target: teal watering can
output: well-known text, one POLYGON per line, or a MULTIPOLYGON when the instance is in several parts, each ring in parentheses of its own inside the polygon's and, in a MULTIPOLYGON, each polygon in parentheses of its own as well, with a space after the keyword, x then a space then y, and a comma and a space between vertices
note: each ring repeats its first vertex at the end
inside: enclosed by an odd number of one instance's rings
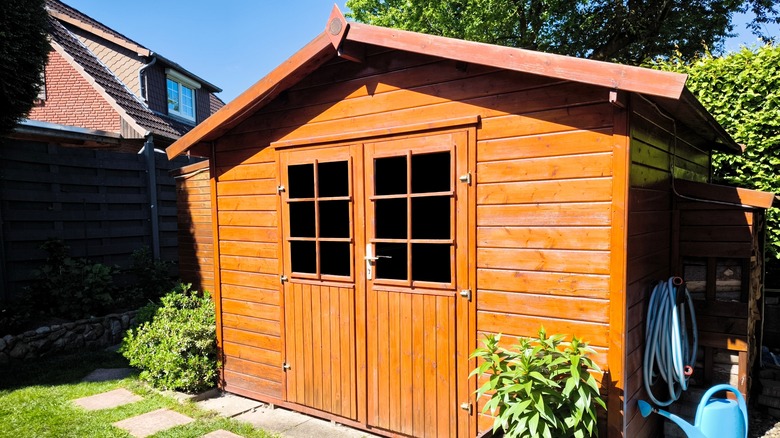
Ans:
POLYGON ((721 384, 712 387, 704 394, 698 406, 695 417, 695 424, 691 425, 679 416, 666 411, 654 408, 648 403, 642 400, 638 401, 639 408, 643 417, 647 417, 650 413, 654 412, 669 419, 678 425, 686 434, 690 438, 747 438, 748 420, 746 403, 741 393, 735 387, 725 384, 721 384), (734 393, 738 400, 712 398, 713 394, 725 390, 734 393))

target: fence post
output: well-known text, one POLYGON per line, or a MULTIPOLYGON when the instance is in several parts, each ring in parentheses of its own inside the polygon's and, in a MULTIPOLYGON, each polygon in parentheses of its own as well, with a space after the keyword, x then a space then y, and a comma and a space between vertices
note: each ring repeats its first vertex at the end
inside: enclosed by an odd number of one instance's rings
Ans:
POLYGON ((156 163, 153 136, 148 134, 144 146, 144 154, 147 166, 148 183, 150 207, 151 232, 153 256, 155 260, 160 260, 160 236, 158 206, 156 167, 156 163))

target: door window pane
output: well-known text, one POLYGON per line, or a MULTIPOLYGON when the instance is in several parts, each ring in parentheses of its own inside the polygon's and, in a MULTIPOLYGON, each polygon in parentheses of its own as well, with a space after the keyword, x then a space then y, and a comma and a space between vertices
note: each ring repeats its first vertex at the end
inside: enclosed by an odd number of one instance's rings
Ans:
POLYGON ((412 281, 424 281, 448 283, 451 282, 451 261, 450 250, 451 246, 448 244, 428 244, 416 243, 412 245, 412 281))
POLYGON ((333 242, 325 241, 320 243, 320 252, 321 274, 326 275, 349 276, 351 273, 350 242, 333 242))
POLYGON ((349 201, 319 201, 320 230, 319 237, 330 238, 350 238, 350 226, 349 201))
POLYGON ((419 193, 442 192, 451 191, 450 158, 450 153, 447 151, 428 154, 413 155, 411 160, 412 174, 412 193, 419 193))
POLYGON ((407 243, 375 243, 375 250, 378 257, 376 261, 376 278, 386 279, 407 280, 407 243))
POLYGON ((336 162, 319 163, 318 167, 319 197, 338 197, 349 196, 349 174, 347 161, 340 161, 336 162))
POLYGON ((316 263, 317 259, 316 254, 316 243, 313 241, 290 241, 291 253, 291 268, 293 272, 316 274, 316 263))
POLYGON ((374 201, 375 207, 375 233, 377 238, 382 239, 407 239, 407 198, 401 198, 399 199, 382 199, 374 201))
POLYGON ((314 164, 303 164, 301 165, 292 165, 288 167, 289 199, 302 198, 314 198, 314 164))
POLYGON ((306 201, 302 202, 293 202, 289 204, 290 214, 290 237, 316 237, 315 209, 315 205, 314 201, 306 201))
POLYGON ((380 195, 407 194, 407 167, 405 155, 399 157, 392 157, 375 159, 375 194, 380 195))
POLYGON ((450 196, 428 196, 412 198, 412 239, 450 239, 451 235, 450 226, 450 218, 451 214, 450 207, 451 200, 450 196))

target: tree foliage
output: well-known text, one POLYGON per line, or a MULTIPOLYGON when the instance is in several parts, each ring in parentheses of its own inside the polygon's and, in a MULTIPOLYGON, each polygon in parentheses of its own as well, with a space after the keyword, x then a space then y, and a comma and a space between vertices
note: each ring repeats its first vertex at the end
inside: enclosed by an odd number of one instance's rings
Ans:
POLYGON ((1 0, 0 5, 0 135, 10 132, 19 120, 28 114, 32 106, 42 84, 42 74, 49 53, 49 44, 47 39, 48 15, 44 8, 45 0, 1 0))
POLYGON ((762 34, 762 23, 780 23, 777 8, 779 0, 626 0, 620 1, 600 0, 348 0, 346 4, 351 11, 350 16, 359 22, 463 39, 595 59, 616 61, 636 65, 659 56, 669 56, 676 51, 688 59, 706 47, 716 52, 733 30, 732 17, 736 12, 747 12, 753 16, 752 26, 753 32, 769 41, 773 36, 762 34))
MULTIPOLYGON (((768 45, 756 48, 744 48, 740 51, 717 58, 708 53, 694 61, 685 62, 678 58, 658 63, 661 68, 689 74, 687 85, 708 110, 736 141, 747 146, 743 155, 718 154, 714 155, 715 180, 733 185, 780 194, 780 46, 768 45)), ((780 209, 774 208, 767 212, 767 231, 768 269, 775 274, 767 279, 780 286, 780 209)))

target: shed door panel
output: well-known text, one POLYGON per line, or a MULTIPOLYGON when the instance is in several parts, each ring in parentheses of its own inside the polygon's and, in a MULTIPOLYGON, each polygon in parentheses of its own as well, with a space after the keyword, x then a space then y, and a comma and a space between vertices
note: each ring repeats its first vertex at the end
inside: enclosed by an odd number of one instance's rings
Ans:
POLYGON ((280 154, 281 181, 285 188, 282 198, 284 249, 283 261, 285 275, 289 278, 284 283, 286 382, 286 397, 288 401, 351 419, 357 419, 357 395, 355 318, 355 248, 353 218, 355 208, 353 195, 352 152, 350 146, 315 151, 293 151, 280 154))
POLYGON ((466 133, 448 133, 421 137, 412 137, 365 144, 366 223, 367 319, 367 380, 368 425, 409 436, 456 436, 458 420, 458 394, 457 340, 466 338, 458 334, 468 327, 457 317, 459 306, 465 306, 458 292, 467 278, 466 202, 461 205, 457 201, 466 199, 467 187, 456 178, 466 167, 466 133))

